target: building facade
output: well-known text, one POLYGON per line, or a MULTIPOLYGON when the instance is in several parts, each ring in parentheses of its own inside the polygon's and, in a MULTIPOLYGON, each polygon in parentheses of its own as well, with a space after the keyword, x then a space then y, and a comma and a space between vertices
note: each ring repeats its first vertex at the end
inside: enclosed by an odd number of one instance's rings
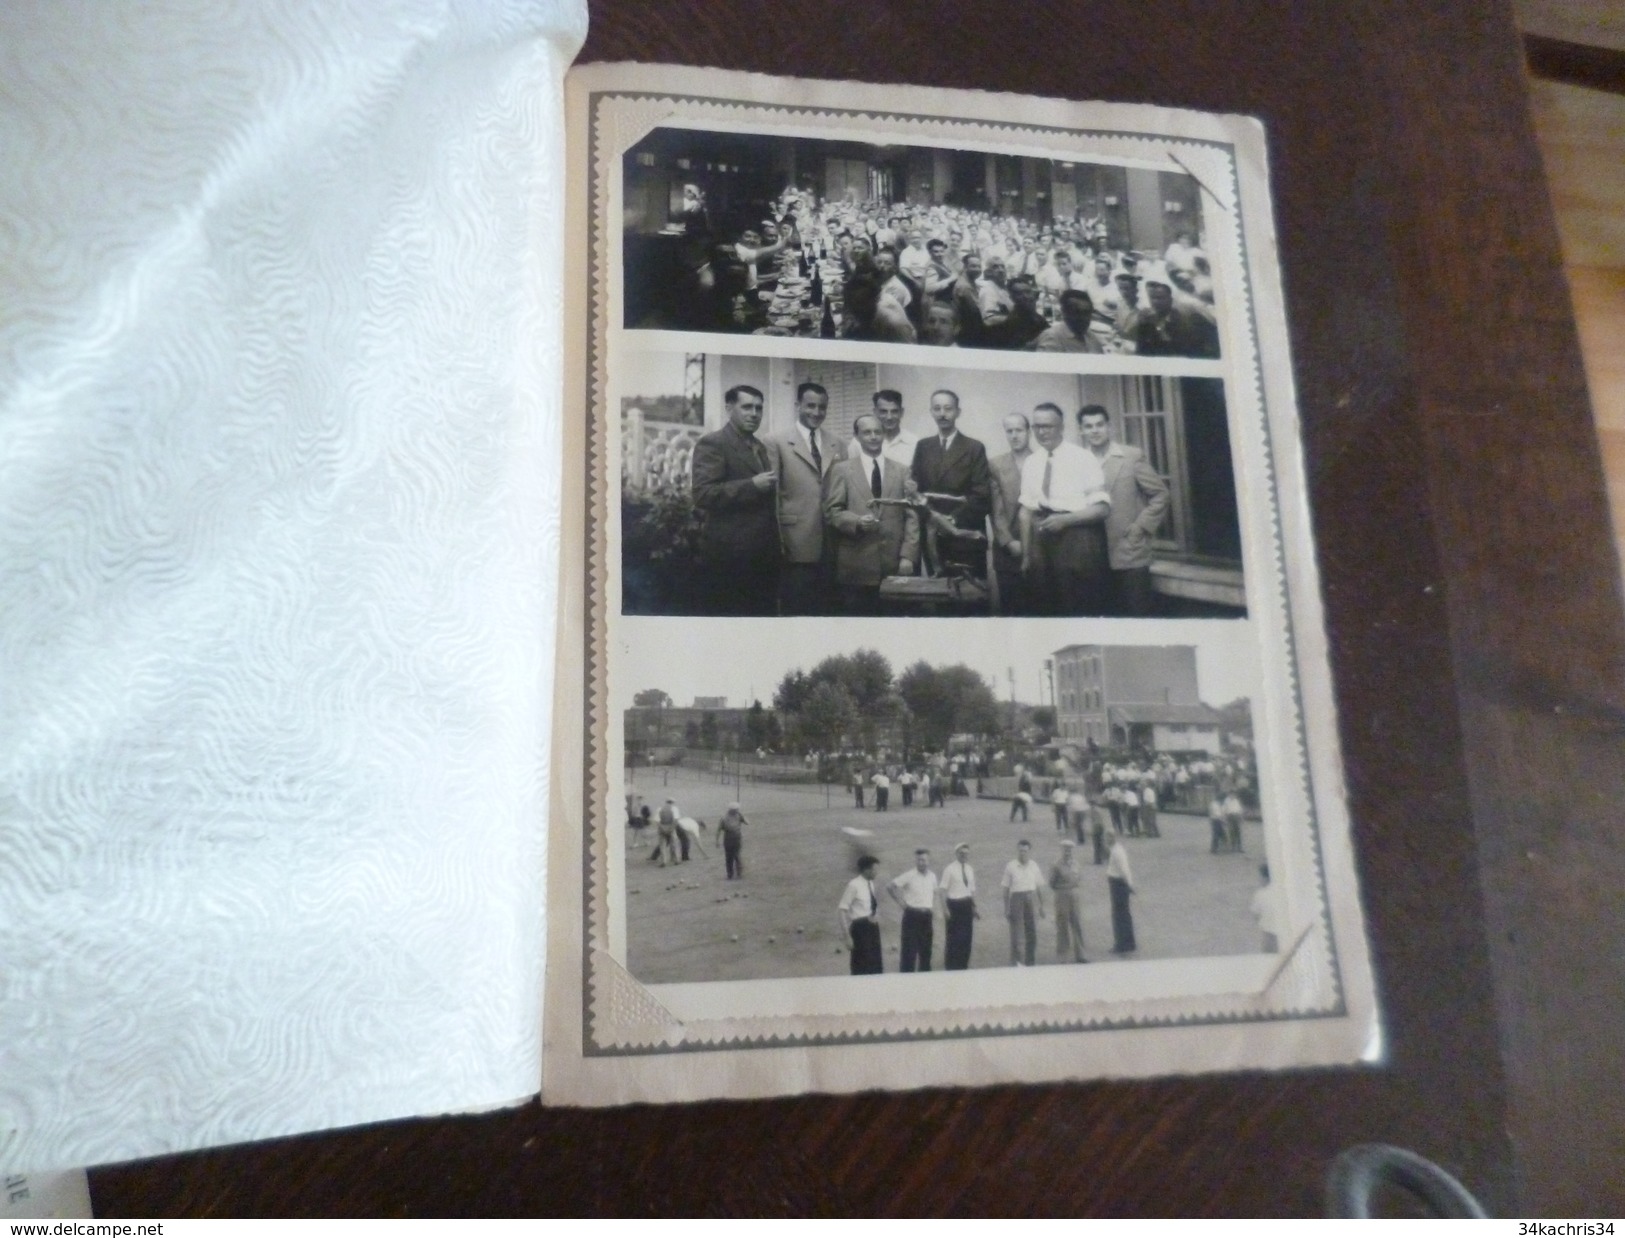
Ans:
POLYGON ((1065 743, 1174 752, 1219 752, 1221 714, 1200 701, 1194 646, 1137 646, 1071 645, 1055 651, 1050 661, 1056 714, 1056 737, 1065 743))

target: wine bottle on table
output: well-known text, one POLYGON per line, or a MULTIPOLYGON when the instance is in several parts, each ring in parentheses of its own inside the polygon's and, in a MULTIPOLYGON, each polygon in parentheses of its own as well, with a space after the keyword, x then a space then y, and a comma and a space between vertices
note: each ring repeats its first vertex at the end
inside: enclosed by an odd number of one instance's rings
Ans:
POLYGON ((824 301, 824 309, 820 333, 821 338, 832 339, 836 337, 836 329, 832 305, 829 301, 824 301))

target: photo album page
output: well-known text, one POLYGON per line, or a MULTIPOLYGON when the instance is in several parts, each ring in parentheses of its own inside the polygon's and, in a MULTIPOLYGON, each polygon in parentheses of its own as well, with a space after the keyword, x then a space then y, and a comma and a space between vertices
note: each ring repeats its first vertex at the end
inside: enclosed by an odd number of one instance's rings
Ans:
POLYGON ((578 67, 569 82, 566 459, 557 715, 586 725, 556 728, 549 847, 549 947, 543 1099, 598 1104, 1357 1063, 1381 1055, 1379 1024, 1353 862, 1268 188, 1265 133, 1250 118, 965 92, 813 82, 641 65, 578 67))

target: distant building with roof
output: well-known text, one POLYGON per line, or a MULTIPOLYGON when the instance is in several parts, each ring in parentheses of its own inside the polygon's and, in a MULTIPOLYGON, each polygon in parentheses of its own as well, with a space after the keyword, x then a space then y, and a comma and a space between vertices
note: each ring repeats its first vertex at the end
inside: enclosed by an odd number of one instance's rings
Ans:
POLYGON ((1220 752, 1222 714, 1200 701, 1194 646, 1137 646, 1071 645, 1055 651, 1052 660, 1057 739, 1083 744, 1092 742, 1103 747, 1137 747, 1169 752, 1220 752))

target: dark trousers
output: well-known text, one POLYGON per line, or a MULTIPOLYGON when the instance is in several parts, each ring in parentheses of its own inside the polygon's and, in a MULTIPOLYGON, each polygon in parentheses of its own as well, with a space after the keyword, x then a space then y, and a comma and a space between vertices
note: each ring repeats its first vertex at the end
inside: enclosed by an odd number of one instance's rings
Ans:
POLYGON ((879 924, 873 919, 853 920, 850 927, 852 940, 851 963, 851 975, 881 974, 883 970, 879 924))
POLYGON ((780 564, 776 559, 770 562, 725 562, 704 564, 700 571, 702 590, 702 615, 716 617, 774 617, 778 612, 780 564))
POLYGON ((1120 802, 1114 800, 1109 802, 1109 809, 1112 821, 1113 828, 1119 832, 1123 831, 1123 809, 1120 802))
POLYGON ((1110 609, 1110 574, 1103 526, 1098 523, 1071 526, 1059 534, 1044 535, 1033 532, 1028 582, 1033 594, 1033 608, 1037 614, 1053 616, 1102 615, 1110 609))
POLYGON ((1056 832, 1064 834, 1068 828, 1068 813, 1064 804, 1052 805, 1055 818, 1056 832))
POLYGON ((1025 822, 1029 820, 1028 809, 1027 803, 1018 796, 1012 798, 1009 820, 1013 822, 1015 820, 1018 810, 1021 815, 1021 819, 1025 822))
POLYGON ((875 791, 875 810, 878 812, 884 812, 888 810, 889 793, 889 788, 876 786, 875 791))
POLYGON ((1210 817, 1211 840, 1210 854, 1217 854, 1224 850, 1229 850, 1225 822, 1222 817, 1210 817))
POLYGON ((1120 878, 1108 877, 1114 942, 1113 952, 1126 953, 1137 949, 1130 905, 1131 891, 1127 882, 1120 878))
POLYGON ((831 582, 827 566, 824 562, 806 563, 791 563, 781 565, 778 583, 778 612, 784 616, 814 616, 829 613, 831 598, 831 582))
POLYGON ((1016 892, 1010 894, 1008 913, 1010 936, 1010 958, 1012 966, 1019 961, 1029 966, 1034 965, 1036 956, 1036 892, 1016 892))
POLYGON ((1240 815, 1227 814, 1226 821, 1229 845, 1231 850, 1235 852, 1242 852, 1241 819, 1240 815))
POLYGON ((881 617, 886 613, 885 606, 881 598, 878 585, 841 586, 840 593, 843 613, 849 617, 881 617))
POLYGON ((861 782, 853 785, 853 790, 855 798, 855 807, 862 808, 865 806, 864 797, 864 788, 861 782))
POLYGON ((687 862, 690 858, 690 849, 691 839, 687 830, 679 827, 676 832, 681 862, 687 862))
POLYGON ((1019 558, 1007 555, 1001 550, 995 554, 996 579, 998 584, 1001 616, 1023 616, 1029 614, 1031 610, 1027 581, 1021 571, 1019 558))
POLYGON ((1141 617, 1153 614, 1155 607, 1155 596, 1149 566, 1129 569, 1112 570, 1111 574, 1114 594, 1112 610, 1118 615, 1130 617, 1141 617))
POLYGON ((1125 805, 1123 810, 1126 833, 1132 836, 1138 836, 1140 832, 1139 810, 1137 805, 1125 805))
POLYGON ((901 789, 901 802, 904 807, 911 806, 913 802, 914 787, 911 785, 904 785, 901 789))
MULTIPOLYGON (((1096 815, 1091 830, 1091 836, 1095 865, 1102 865, 1106 863, 1108 858, 1108 852, 1104 842, 1104 824, 1096 815)), ((1092 809, 1091 815, 1095 815, 1092 809)))
POLYGON ((973 941, 974 899, 970 898, 946 899, 945 970, 964 970, 968 968, 973 941))
POLYGON ((742 840, 731 837, 725 834, 723 844, 727 880, 742 877, 742 863, 740 857, 742 840))
POLYGON ((901 929, 900 972, 930 971, 934 931, 932 910, 927 909, 904 908, 901 929))

